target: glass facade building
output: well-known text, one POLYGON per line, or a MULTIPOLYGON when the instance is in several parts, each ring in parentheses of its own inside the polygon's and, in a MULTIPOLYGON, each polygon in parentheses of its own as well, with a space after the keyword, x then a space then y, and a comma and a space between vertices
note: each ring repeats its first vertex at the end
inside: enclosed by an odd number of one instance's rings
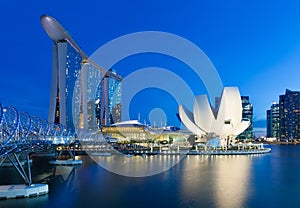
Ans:
POLYGON ((107 71, 98 65, 87 57, 73 39, 69 35, 63 27, 53 18, 44 14, 40 19, 45 30, 54 43, 52 55, 52 79, 50 97, 49 116, 48 121, 62 124, 72 128, 87 130, 92 130, 97 128, 102 125, 109 125, 113 123, 121 121, 121 85, 122 77, 112 70, 107 71))
POLYGON ((266 135, 269 139, 271 136, 271 119, 270 119, 271 117, 270 113, 271 115, 271 110, 268 110, 266 111, 267 115, 267 135, 266 135))
POLYGON ((280 119, 279 124, 279 136, 281 140, 285 140, 291 141, 295 139, 300 139, 300 92, 298 91, 293 91, 286 89, 286 91, 285 95, 280 95, 279 100, 279 115, 280 119))
POLYGON ((99 84, 99 80, 101 80, 101 74, 97 68, 91 64, 85 61, 83 61, 80 73, 80 78, 76 80, 75 86, 75 90, 73 94, 73 101, 72 105, 74 121, 74 127, 82 129, 91 130, 97 128, 96 113, 96 104, 98 99, 96 95, 97 95, 97 88, 99 84))
MULTIPOLYGON (((119 122, 121 122, 121 109, 122 105, 121 104, 121 98, 122 94, 121 89, 121 82, 118 80, 108 77, 108 99, 109 97, 108 107, 110 115, 109 116, 109 123, 112 124, 119 122)), ((115 73, 117 72, 113 71, 111 72, 117 74, 115 73)))
POLYGON ((78 51, 70 44, 64 41, 56 42, 53 48, 53 68, 51 92, 50 98, 49 121, 53 121, 56 123, 60 123, 69 127, 74 128, 94 129, 96 126, 96 115, 95 108, 97 84, 101 78, 101 72, 94 66, 86 61, 78 51))
MULTIPOLYGON (((69 126, 74 126, 72 112, 72 104, 73 94, 75 86, 75 82, 79 76, 80 74, 81 65, 82 61, 82 58, 78 52, 69 44, 67 44, 66 61, 66 67, 65 71, 66 75, 66 91, 65 89, 66 97, 66 125, 69 126)), ((59 118, 56 117, 57 121, 59 118)), ((56 104, 59 105, 59 103, 56 104)))
POLYGON ((274 138, 279 138, 279 133, 280 121, 279 104, 275 102, 273 104, 272 102, 271 109, 269 110, 267 110, 267 137, 274 138))
POLYGON ((60 41, 55 43, 53 47, 52 56, 53 56, 52 63, 52 78, 50 98, 49 117, 49 122, 61 123, 70 127, 74 127, 72 112, 72 102, 76 79, 80 76, 80 73, 82 58, 78 52, 66 41, 60 41))
POLYGON ((237 136, 237 138, 241 140, 248 139, 252 139, 253 137, 253 106, 250 102, 249 100, 249 96, 241 96, 242 104, 242 118, 250 121, 250 125, 249 126, 244 132, 237 136))
POLYGON ((98 116, 102 116, 96 119, 102 122, 98 125, 107 126, 108 126, 115 123, 121 122, 122 94, 122 84, 121 86, 122 77, 118 74, 117 74, 115 70, 111 69, 108 72, 111 74, 115 75, 115 77, 113 77, 105 75, 103 78, 101 84, 101 88, 99 85, 98 97, 103 99, 99 99, 100 103, 97 107, 98 116))

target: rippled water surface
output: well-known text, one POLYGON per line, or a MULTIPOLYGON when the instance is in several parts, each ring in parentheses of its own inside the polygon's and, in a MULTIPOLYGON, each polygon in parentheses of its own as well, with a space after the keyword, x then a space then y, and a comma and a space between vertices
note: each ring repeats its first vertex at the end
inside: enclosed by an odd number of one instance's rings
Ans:
MULTIPOLYGON (((0 207, 132 207, 254 207, 300 207, 300 145, 273 145, 271 154, 256 156, 186 156, 182 158, 178 156, 149 156, 145 158, 138 156, 125 158, 116 156, 104 157, 98 157, 80 156, 83 161, 83 166, 49 166, 45 158, 34 158, 32 169, 34 183, 49 183, 49 195, 32 198, 4 200, 0 201, 0 207), (134 176, 144 175, 145 170, 150 176, 144 177, 127 177, 118 174, 131 173, 138 173, 134 176), (111 172, 102 167, 119 167, 118 171, 111 172)), ((22 183, 21 179, 13 168, 1 168, 0 173, 0 184, 22 183)))

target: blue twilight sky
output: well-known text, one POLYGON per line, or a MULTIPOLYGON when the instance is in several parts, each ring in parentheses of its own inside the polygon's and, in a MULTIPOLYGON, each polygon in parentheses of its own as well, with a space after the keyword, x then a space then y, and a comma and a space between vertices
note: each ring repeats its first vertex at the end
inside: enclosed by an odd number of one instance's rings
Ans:
MULTIPOLYGON (((249 95, 254 107, 255 128, 265 127, 265 112, 270 106, 273 101, 278 101, 278 95, 284 93, 286 88, 293 90, 300 90, 300 2, 296 0, 292 1, 273 1, 269 0, 261 1, 256 0, 250 1, 236 0, 220 1, 216 0, 212 1, 193 0, 189 1, 160 0, 144 1, 139 0, 83 1, 63 1, 59 0, 43 1, 28 1, 5 0, 0 2, 0 16, 1 30, 0 35, 1 45, 0 57, 1 63, 0 90, 0 102, 4 105, 11 105, 17 107, 20 111, 24 111, 47 118, 51 76, 51 57, 52 43, 44 31, 40 23, 40 15, 45 14, 53 16, 66 28, 86 53, 90 55, 100 46, 113 39, 129 33, 141 31, 164 31, 184 37, 194 43, 205 52, 214 64, 225 86, 238 86, 242 95, 249 95)), ((206 93, 202 84, 195 80, 193 75, 185 65, 169 57, 155 54, 140 54, 128 58, 116 64, 114 68, 124 77, 135 70, 150 66, 157 66, 167 68, 182 76, 196 94, 206 93)), ((177 104, 171 95, 158 89, 145 89, 138 93, 131 102, 130 112, 132 118, 136 118, 139 111, 142 119, 148 121, 148 117, 153 117, 153 109, 160 108, 164 110, 169 124, 178 125, 175 113, 177 109, 177 104)))

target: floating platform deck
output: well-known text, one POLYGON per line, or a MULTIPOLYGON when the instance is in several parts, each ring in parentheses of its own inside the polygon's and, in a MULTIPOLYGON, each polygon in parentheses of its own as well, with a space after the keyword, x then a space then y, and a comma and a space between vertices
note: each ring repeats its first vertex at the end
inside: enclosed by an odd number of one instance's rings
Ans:
POLYGON ((54 165, 80 165, 82 164, 82 160, 74 160, 70 159, 68 160, 55 160, 49 161, 49 164, 54 165))
POLYGON ((33 184, 31 185, 20 184, 16 185, 1 185, 0 188, 0 199, 20 198, 30 197, 34 197, 47 194, 49 190, 48 189, 48 185, 46 184, 33 184))
POLYGON ((263 148, 265 149, 255 150, 220 150, 202 151, 203 150, 195 151, 190 151, 186 154, 191 155, 246 155, 263 154, 269 153, 271 152, 271 148, 263 148))
POLYGON ((113 155, 109 152, 91 152, 90 155, 93 156, 110 156, 113 155))
POLYGON ((242 150, 198 150, 192 150, 186 151, 188 150, 180 151, 164 151, 158 152, 160 151, 150 152, 145 152, 139 153, 133 152, 132 155, 139 155, 143 154, 148 155, 247 155, 262 154, 266 154, 271 152, 271 148, 264 148, 262 149, 242 150))

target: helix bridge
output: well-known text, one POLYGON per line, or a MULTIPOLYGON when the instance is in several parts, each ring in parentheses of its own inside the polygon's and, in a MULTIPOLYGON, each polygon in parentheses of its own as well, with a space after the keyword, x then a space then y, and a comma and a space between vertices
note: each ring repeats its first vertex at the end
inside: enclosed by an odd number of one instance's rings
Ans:
POLYGON ((0 168, 4 161, 9 161, 17 170, 24 180, 27 185, 31 185, 32 181, 31 179, 30 164, 29 154, 35 152, 44 152, 55 148, 59 145, 63 145, 67 146, 75 142, 76 135, 74 130, 60 124, 49 123, 49 122, 36 116, 32 116, 25 112, 19 112, 16 108, 9 106, 3 106, 0 102, 0 168), (26 159, 27 165, 27 170, 25 170, 20 159, 21 157, 26 159))

